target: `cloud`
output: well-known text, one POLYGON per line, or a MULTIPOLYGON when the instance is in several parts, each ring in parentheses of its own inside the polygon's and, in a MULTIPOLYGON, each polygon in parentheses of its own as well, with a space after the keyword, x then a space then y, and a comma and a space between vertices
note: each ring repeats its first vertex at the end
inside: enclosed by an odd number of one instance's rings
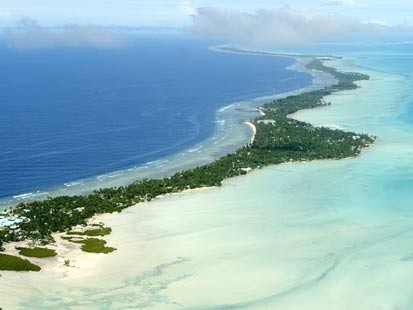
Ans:
POLYGON ((5 10, 0 8, 0 19, 7 18, 11 15, 10 14, 9 12, 5 10))
POLYGON ((191 16, 197 14, 197 11, 195 7, 193 6, 191 1, 187 0, 181 0, 178 7, 184 14, 191 16))
POLYGON ((300 11, 294 10, 288 7, 284 7, 279 9, 261 9, 251 13, 223 10, 215 8, 202 8, 198 9, 198 14, 193 16, 193 24, 185 30, 189 33, 195 35, 211 36, 223 38, 233 43, 244 44, 250 46, 256 45, 261 46, 284 46, 301 45, 323 41, 349 34, 367 32, 378 32, 384 30, 385 26, 374 23, 358 21, 348 17, 336 15, 332 15, 314 11, 300 11))
POLYGON ((327 5, 341 5, 353 7, 362 7, 363 5, 359 2, 356 0, 326 0, 325 3, 327 5))
POLYGON ((390 24, 389 24, 386 22, 381 20, 375 19, 370 19, 368 22, 368 23, 373 24, 374 24, 386 27, 391 27, 390 24))
POLYGON ((40 26, 36 21, 29 18, 22 18, 14 28, 4 28, 2 32, 4 41, 9 45, 19 49, 43 48, 64 47, 87 47, 108 48, 117 47, 123 45, 124 39, 122 35, 108 28, 90 25, 79 25, 73 24, 55 28, 48 28, 40 26))

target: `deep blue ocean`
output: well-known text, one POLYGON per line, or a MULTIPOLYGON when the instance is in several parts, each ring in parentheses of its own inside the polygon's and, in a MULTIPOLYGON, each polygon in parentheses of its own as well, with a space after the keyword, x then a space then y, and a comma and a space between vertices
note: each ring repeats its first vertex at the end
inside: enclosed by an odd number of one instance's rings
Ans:
POLYGON ((214 130, 214 118, 216 110, 235 101, 289 91, 304 87, 312 82, 312 76, 285 69, 294 63, 294 59, 220 53, 207 48, 215 42, 193 40, 177 36, 141 36, 134 43, 121 48, 107 49, 81 48, 17 50, 0 46, 0 198, 16 195, 57 185, 154 161, 192 146, 210 136, 214 130))

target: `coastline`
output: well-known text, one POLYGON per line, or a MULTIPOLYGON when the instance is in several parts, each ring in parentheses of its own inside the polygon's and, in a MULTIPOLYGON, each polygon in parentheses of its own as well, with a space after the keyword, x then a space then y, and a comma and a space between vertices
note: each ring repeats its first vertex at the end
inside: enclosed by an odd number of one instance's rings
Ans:
MULTIPOLYGON (((105 273, 112 264, 128 264, 117 251, 108 255, 86 253, 78 250, 71 250, 64 257, 72 261, 73 266, 69 268, 63 266, 62 258, 58 261, 53 259, 49 259, 39 264, 43 270, 38 274, 31 275, 27 274, 22 275, 14 272, 1 272, 6 287, 8 281, 23 282, 15 287, 22 287, 18 294, 8 296, 4 301, 3 306, 12 308, 26 296, 33 298, 32 293, 28 292, 24 293, 24 280, 30 281, 30 287, 38 285, 38 296, 48 297, 48 290, 41 283, 46 280, 47 286, 53 287, 54 284, 60 286, 68 286, 71 293, 78 287, 77 283, 81 283, 84 281, 93 281, 88 284, 94 287, 99 287, 104 285, 101 281, 97 282, 100 273, 105 273)), ((166 198, 150 202, 137 204, 123 211, 124 214, 103 214, 93 218, 92 222, 102 222, 114 228, 113 236, 109 236, 108 241, 109 245, 117 247, 119 251, 128 252, 132 245, 129 240, 126 236, 130 236, 135 229, 133 223, 127 219, 131 215, 151 212, 149 207, 154 205, 165 204, 176 204, 177 199, 185 199, 185 197, 190 197, 198 191, 209 193, 220 192, 220 188, 214 187, 210 188, 193 189, 178 193, 164 195, 158 198, 166 198), (130 229, 127 231, 119 226, 128 225, 130 229), (123 221, 127 223, 120 223, 123 221)), ((300 165, 311 166, 317 162, 338 163, 342 161, 330 160, 315 160, 317 161, 305 162, 284 163, 280 165, 265 167, 266 171, 286 167, 291 167, 295 165, 302 167, 300 165)), ((150 261, 150 258, 145 259, 146 255, 143 254, 138 258, 141 265, 139 268, 144 274, 153 268, 157 268, 157 262, 150 261)), ((149 250, 147 245, 148 240, 139 237, 134 240, 133 246, 139 252, 144 253, 149 250)), ((231 187, 240 179, 249 179, 235 177, 230 179, 225 180, 223 184, 225 188, 231 187)), ((60 244, 61 248, 58 252, 64 253, 68 248, 60 244)), ((261 175, 261 170, 254 170, 252 174, 257 175, 261 175)), ((317 112, 313 110, 312 113, 317 112)), ((360 155, 363 156, 364 152, 360 155)))
MULTIPOLYGON (((52 234, 54 241, 46 246, 46 247, 56 251, 57 255, 53 257, 43 258, 28 257, 31 262, 42 268, 39 273, 45 274, 56 279, 62 279, 70 277, 84 277, 93 273, 93 268, 103 261, 107 255, 115 255, 116 251, 108 254, 93 253, 82 251, 79 245, 64 239, 67 234, 58 232, 52 234), (69 267, 65 264, 69 261, 69 267)), ((106 225, 106 223, 114 220, 121 214, 115 213, 106 213, 104 214, 95 215, 87 221, 86 228, 95 225, 101 224, 106 225)), ((188 189, 181 192, 165 194, 155 197, 154 201, 161 200, 167 198, 178 197, 182 195, 194 194, 219 188, 218 187, 207 187, 188 189)), ((30 247, 32 243, 28 240, 17 242, 11 242, 4 245, 5 250, 4 253, 24 258, 26 258, 18 253, 18 247, 30 247)), ((131 206, 127 210, 135 208, 150 207, 151 202, 143 202, 131 206)), ((0 279, 2 274, 16 274, 16 271, 0 271, 0 279)), ((117 242, 110 241, 110 245, 116 244, 117 242)), ((108 238, 112 240, 109 234, 108 238)))
MULTIPOLYGON (((83 259, 94 262, 93 269, 71 268, 64 278, 53 279, 58 274, 30 274, 2 273, 1 288, 8 292, 1 305, 6 309, 56 308, 73 307, 103 308, 110 300, 114 308, 132 307, 134 300, 140 300, 143 308, 152 309, 156 307, 169 309, 190 308, 275 308, 296 309, 304 304, 315 309, 350 309, 377 308, 385 304, 395 308, 409 305, 410 254, 411 228, 407 203, 404 208, 401 200, 391 201, 391 212, 383 213, 383 186, 390 183, 374 183, 379 169, 385 171, 388 181, 393 178, 392 169, 404 167, 395 159, 411 156, 411 148, 397 149, 398 138, 393 143, 387 135, 381 136, 394 124, 380 124, 381 130, 363 120, 373 119, 368 112, 359 117, 358 111, 336 119, 342 127, 367 130, 380 136, 380 142, 352 161, 334 160, 277 165, 254 171, 248 178, 235 178, 227 180, 224 186, 199 193, 171 196, 124 210, 125 214, 110 214, 99 218, 113 228, 113 233, 108 242, 118 248, 119 252, 104 256, 90 254, 83 259), (381 161, 390 156, 389 162, 381 161), (203 289, 191 291, 195 287, 203 289)), ((333 124, 336 115, 343 115, 343 111, 356 108, 361 98, 361 106, 367 105, 370 112, 374 107, 373 100, 366 100, 366 92, 374 93, 384 85, 397 90, 396 84, 376 81, 377 75, 372 73, 373 82, 363 82, 362 87, 353 93, 334 95, 333 108, 303 111, 298 119, 318 124, 333 124)), ((384 108, 395 110, 395 95, 383 95, 389 105, 384 108)), ((356 70, 346 66, 343 70, 356 70)), ((360 71, 368 74, 373 71, 360 71)))
MULTIPOLYGON (((91 255, 88 253, 84 253, 72 243, 62 238, 65 233, 53 233, 52 236, 55 241, 50 244, 57 253, 57 258, 45 260, 43 259, 33 261, 39 264, 39 266, 48 271, 59 271, 63 268, 64 269, 63 276, 65 276, 68 271, 65 265, 68 261, 71 267, 78 268, 77 262, 82 260, 84 255, 91 255)), ((218 187, 216 186, 203 186, 190 189, 182 190, 178 192, 159 195, 152 198, 159 199, 171 195, 178 195, 190 192, 209 189, 218 187)), ((5 245, 6 253, 17 255, 16 247, 21 246, 30 246, 30 241, 25 241, 21 242, 10 242, 5 245)), ((257 133, 257 129, 253 121, 245 121, 244 124, 251 128, 253 133, 248 145, 253 145, 257 133)), ((93 215, 87 222, 86 227, 97 223, 97 219, 103 218, 109 214, 106 213, 93 215)), ((303 163, 307 162, 324 161, 327 159, 318 159, 314 160, 295 160, 294 163, 299 162, 303 163)), ((149 203, 150 199, 149 201, 136 203, 128 207, 128 208, 140 206, 149 203)), ((265 116, 264 107, 260 107, 255 110, 262 116, 265 116)), ((361 156, 365 149, 375 142, 373 139, 373 142, 362 148, 360 154, 361 156)), ((245 168, 245 175, 252 170, 258 170, 250 167, 245 168)), ((231 180, 235 176, 223 178, 222 185, 230 178, 231 180)), ((352 156, 348 157, 331 159, 331 160, 355 158, 352 156)), ((279 162, 274 164, 270 164, 268 166, 279 165, 279 162)), ((281 162, 284 164, 290 164, 294 162, 281 162)), ((286 117, 289 117, 293 114, 287 114, 286 117)), ((320 106, 324 106, 322 102, 320 106)), ((271 114, 272 112, 266 109, 271 114)))
MULTIPOLYGON (((106 174, 73 181, 54 187, 39 190, 28 193, 23 193, 6 198, 0 200, 0 212, 19 203, 37 200, 43 200, 49 197, 55 197, 65 195, 85 195, 101 188, 123 186, 145 178, 160 178, 170 176, 179 171, 190 169, 213 161, 242 147, 251 140, 250 128, 245 125, 245 121, 253 118, 263 112, 256 108, 266 102, 322 88, 333 85, 336 81, 331 75, 321 72, 315 72, 304 67, 314 58, 303 56, 272 55, 271 56, 293 58, 296 62, 286 69, 310 74, 313 78, 313 83, 305 87, 292 91, 231 103, 221 108, 216 111, 215 129, 213 135, 205 140, 179 153, 164 157, 156 161, 126 169, 110 172, 106 174)), ((214 51, 228 53, 218 48, 211 47, 214 51)))
POLYGON ((245 121, 245 124, 251 128, 252 132, 253 133, 251 138, 249 142, 250 145, 252 145, 255 139, 255 136, 257 132, 256 127, 254 124, 249 121, 245 121))
MULTIPOLYGON (((252 144, 255 138, 256 132, 256 128, 254 124, 247 120, 260 115, 265 115, 260 106, 266 102, 319 89, 332 85, 336 80, 329 75, 322 72, 315 72, 304 67, 313 59, 309 58, 303 59, 296 58, 296 62, 287 69, 294 70, 310 73, 314 78, 313 83, 306 87, 290 92, 257 98, 252 100, 229 105, 218 110, 217 113, 227 113, 231 114, 238 111, 248 110, 251 114, 247 118, 244 112, 238 118, 236 122, 238 126, 246 129, 247 135, 242 139, 241 144, 234 147, 235 150, 248 143, 252 144)), ((48 245, 57 252, 57 256, 45 259, 32 259, 34 263, 41 267, 43 272, 48 274, 52 273, 65 278, 69 273, 76 276, 76 272, 89 267, 103 259, 102 255, 88 253, 81 251, 79 246, 62 239, 62 233, 55 233, 52 235, 56 242, 48 245), (73 268, 68 268, 64 265, 67 259, 73 268), (95 262, 91 264, 91 257, 94 257, 95 262)), ((28 241, 14 243, 12 242, 5 245, 6 253, 14 255, 18 254, 15 246, 30 246, 28 241)), ((177 193, 163 195, 156 197, 158 199, 172 195, 177 195, 206 190, 217 187, 205 187, 185 190, 177 193)), ((97 222, 101 222, 105 215, 93 216, 88 222, 89 225, 97 222)), ((212 160, 230 152, 226 149, 222 147, 221 154, 215 154, 214 158, 205 161, 210 163, 212 160)), ((136 205, 140 207, 147 203, 140 203, 136 205)), ((180 159, 182 154, 175 155, 180 159)), ((227 131, 226 135, 231 135, 227 131)), ((79 186, 83 186, 80 181, 79 186)), ((194 149, 199 148, 195 145, 194 149)))
POLYGON ((234 46, 226 44, 210 46, 211 50, 223 52, 228 53, 245 54, 254 55, 280 57, 293 57, 297 59, 300 58, 314 58, 335 59, 340 59, 342 58, 334 55, 316 54, 302 54, 282 53, 270 52, 264 51, 254 50, 247 48, 238 48, 234 46))

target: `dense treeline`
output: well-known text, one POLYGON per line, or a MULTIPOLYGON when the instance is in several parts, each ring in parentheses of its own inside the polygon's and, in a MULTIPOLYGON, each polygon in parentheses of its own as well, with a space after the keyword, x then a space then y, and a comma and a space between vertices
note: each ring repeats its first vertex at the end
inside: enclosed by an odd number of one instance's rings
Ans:
POLYGON ((358 134, 325 128, 318 128, 306 123, 289 118, 288 115, 300 110, 323 106, 329 104, 322 100, 327 95, 340 90, 357 88, 355 81, 368 79, 368 76, 357 73, 344 73, 323 65, 321 61, 315 60, 308 64, 308 68, 319 70, 332 74, 338 81, 336 85, 323 89, 281 99, 266 104, 260 109, 266 114, 251 121, 256 127, 257 131, 253 143, 248 145, 209 164, 177 173, 173 176, 161 179, 144 179, 129 185, 116 188, 104 188, 85 196, 64 196, 26 203, 21 203, 8 212, 9 216, 13 214, 24 218, 23 222, 0 231, 0 249, 3 242, 8 242, 26 239, 41 240, 47 243, 51 241, 51 233, 67 231, 76 225, 85 224, 87 220, 95 214, 119 212, 123 209, 140 202, 149 201, 158 196, 170 193, 174 193, 189 189, 214 186, 221 186, 223 179, 245 174, 250 170, 269 165, 292 161, 301 161, 321 159, 337 159, 356 156, 360 154, 361 150, 374 142, 374 138, 364 134, 358 134))
POLYGON ((321 71, 328 73, 334 76, 338 80, 338 84, 337 84, 324 90, 328 91, 349 90, 357 88, 357 85, 353 82, 364 80, 369 80, 369 76, 365 74, 354 72, 346 73, 348 72, 341 72, 332 67, 328 67, 323 64, 321 60, 315 59, 307 65, 308 70, 309 69, 321 71))

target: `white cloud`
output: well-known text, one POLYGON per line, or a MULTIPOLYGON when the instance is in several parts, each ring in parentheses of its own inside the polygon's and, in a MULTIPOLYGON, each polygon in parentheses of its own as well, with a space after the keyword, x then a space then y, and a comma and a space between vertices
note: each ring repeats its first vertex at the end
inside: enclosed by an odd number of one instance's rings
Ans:
POLYGON ((10 18, 8 17, 10 17, 10 13, 9 12, 5 10, 0 8, 0 19, 10 18))
POLYGON ((359 1, 355 0, 326 0, 326 2, 325 3, 329 5, 341 5, 353 7, 361 7, 363 6, 359 1))
POLYGON ((197 12, 196 8, 195 8, 190 0, 182 0, 179 5, 178 8, 185 14, 191 16, 197 14, 197 12))
POLYGON ((229 40, 233 43, 249 45, 274 46, 279 46, 300 45, 327 40, 342 35, 365 32, 379 31, 383 30, 383 26, 376 23, 361 22, 348 17, 323 13, 316 11, 300 11, 294 10, 288 7, 284 7, 279 9, 261 9, 253 13, 223 10, 215 8, 200 8, 197 15, 193 16, 194 21, 192 26, 187 29, 187 32, 196 35, 201 35, 219 37, 229 40))
POLYGON ((367 23, 372 24, 374 24, 386 27, 392 27, 386 22, 381 20, 375 19, 371 19, 367 21, 367 23))
POLYGON ((103 48, 116 47, 123 44, 123 36, 107 28, 90 25, 79 25, 73 24, 51 29, 39 25, 36 21, 29 18, 23 18, 17 23, 16 27, 10 28, 4 28, 2 32, 4 41, 9 45, 19 49, 41 48, 58 47, 80 47, 85 46, 103 48))

